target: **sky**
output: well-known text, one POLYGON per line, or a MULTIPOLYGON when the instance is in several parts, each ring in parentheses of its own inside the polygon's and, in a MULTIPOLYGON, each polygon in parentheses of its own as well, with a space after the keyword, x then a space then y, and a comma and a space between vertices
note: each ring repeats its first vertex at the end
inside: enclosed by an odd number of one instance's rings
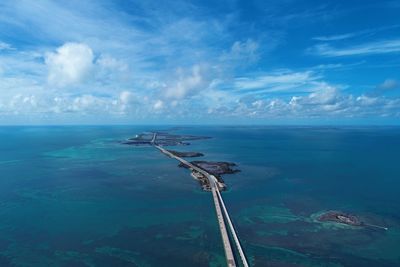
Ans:
POLYGON ((397 125, 400 121, 400 2, 391 0, 308 1, 278 0, 163 1, 137 0, 92 1, 2 0, 0 4, 0 124, 232 124, 382 124, 397 125))

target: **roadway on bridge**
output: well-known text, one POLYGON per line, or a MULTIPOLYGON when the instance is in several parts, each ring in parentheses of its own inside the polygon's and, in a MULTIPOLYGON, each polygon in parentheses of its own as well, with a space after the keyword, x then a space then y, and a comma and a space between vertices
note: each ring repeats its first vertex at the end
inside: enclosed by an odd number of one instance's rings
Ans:
POLYGON ((157 133, 154 133, 151 142, 152 145, 158 149, 163 153, 168 156, 175 159, 183 164, 205 176, 208 180, 210 185, 213 197, 216 212, 222 239, 224 247, 225 254, 227 261, 228 267, 235 267, 236 265, 232 248, 230 242, 223 215, 221 208, 222 204, 223 211, 233 237, 240 256, 242 262, 244 267, 249 267, 248 263, 238 237, 234 228, 228 212, 224 202, 220 193, 218 189, 218 182, 215 176, 210 174, 204 170, 181 158, 173 154, 167 150, 156 144, 157 133))

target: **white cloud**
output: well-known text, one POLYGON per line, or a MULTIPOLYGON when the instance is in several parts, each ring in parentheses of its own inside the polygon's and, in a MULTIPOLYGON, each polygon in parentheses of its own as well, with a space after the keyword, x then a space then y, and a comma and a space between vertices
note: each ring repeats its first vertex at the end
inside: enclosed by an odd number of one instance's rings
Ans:
POLYGON ((83 95, 74 98, 71 107, 72 111, 81 112, 85 113, 86 112, 95 112, 100 110, 104 111, 107 110, 107 104, 106 99, 99 98, 92 95, 83 95))
POLYGON ((187 119, 216 118, 236 118, 240 119, 249 118, 263 119, 276 118, 338 118, 389 117, 396 118, 400 117, 400 99, 381 96, 354 95, 345 93, 332 85, 320 83, 318 90, 306 95, 294 95, 286 99, 279 97, 257 99, 257 97, 245 97, 237 98, 226 92, 209 88, 193 98, 184 99, 168 102, 161 99, 150 100, 135 95, 129 91, 123 91, 114 96, 97 96, 89 94, 85 94, 78 96, 58 96, 53 98, 32 94, 17 94, 7 99, 0 99, 0 114, 65 114, 100 116, 109 116, 131 118, 140 118, 145 114, 147 119, 156 116, 164 118, 183 118, 187 119))
POLYGON ((178 70, 178 77, 177 81, 170 86, 166 88, 165 94, 167 98, 181 99, 186 97, 197 92, 203 88, 207 86, 206 81, 203 76, 202 67, 198 65, 194 65, 188 73, 181 69, 178 70))
POLYGON ((341 92, 337 87, 321 82, 314 92, 304 95, 295 95, 286 100, 281 97, 259 99, 252 97, 243 97, 238 101, 232 101, 223 107, 211 108, 207 110, 211 116, 243 118, 273 119, 280 118, 288 119, 307 118, 353 118, 390 117, 395 118, 400 117, 400 99, 396 98, 388 98, 381 96, 374 97, 363 95, 357 96, 341 92))
POLYGON ((364 106, 372 106, 378 104, 380 101, 381 100, 377 97, 372 97, 364 95, 362 95, 358 97, 357 96, 356 100, 359 105, 364 106))
POLYGON ((334 104, 337 102, 339 95, 339 91, 338 89, 334 87, 324 83, 325 84, 321 84, 321 86, 319 90, 310 94, 305 98, 303 98, 303 104, 323 105, 327 105, 334 104))
POLYGON ((137 107, 139 103, 139 99, 138 98, 133 92, 124 90, 119 95, 118 103, 119 101, 120 105, 120 109, 122 114, 127 114, 133 111, 137 107))
POLYGON ((396 53, 400 52, 400 39, 395 39, 391 40, 387 40, 375 42, 371 42, 359 45, 352 46, 343 48, 336 48, 328 44, 318 44, 307 50, 311 53, 327 57, 337 57, 346 56, 365 55, 382 54, 391 53, 396 53))
POLYGON ((92 50, 88 45, 81 43, 66 43, 53 52, 47 53, 45 58, 45 62, 48 67, 48 80, 51 85, 64 86, 76 84, 82 81, 88 75, 91 70, 93 66, 93 54, 92 50))
POLYGON ((13 112, 26 112, 27 110, 29 111, 36 108, 37 106, 37 101, 35 96, 33 95, 27 95, 17 94, 10 100, 9 104, 9 108, 13 110, 15 111, 13 112))
POLYGON ((0 51, 5 50, 12 50, 14 49, 10 44, 0 41, 0 51))
MULTIPOLYGON (((196 116, 212 119, 218 113, 222 117, 251 118, 326 116, 362 116, 367 113, 377 116, 384 114, 399 114, 399 101, 381 96, 343 94, 340 87, 325 83, 320 73, 328 69, 351 67, 351 64, 333 62, 313 68, 294 71, 286 70, 267 73, 255 72, 273 66, 275 61, 262 61, 260 65, 248 70, 250 63, 256 63, 262 54, 285 38, 284 31, 268 29, 256 32, 249 28, 244 37, 231 29, 243 29, 251 24, 238 24, 238 14, 231 14, 208 17, 209 10, 183 1, 165 4, 140 1, 134 4, 141 11, 135 15, 120 11, 120 6, 112 4, 100 5, 95 1, 80 3, 78 11, 75 4, 54 1, 26 2, 22 5, 12 1, 6 1, 0 13, 18 23, 8 24, 10 32, 15 30, 31 42, 31 46, 20 45, 17 50, 0 53, 0 91, 0 112, 14 112, 29 114, 75 114, 78 119, 81 114, 92 114, 100 119, 107 115, 147 119, 155 116, 177 118, 192 118, 196 116), (57 49, 47 47, 53 43, 65 44, 57 49), (69 87, 73 90, 53 90, 53 87, 69 87), (43 51, 54 51, 47 54, 43 65, 43 51)), ((321 47, 321 53, 332 56, 355 54, 369 54, 396 49, 396 44, 390 41, 368 43, 343 49, 330 46, 321 47)), ((350 38, 351 34, 320 37, 323 42, 350 38)), ((0 49, 10 49, 11 45, 0 42, 0 49)), ((392 86, 388 81, 381 86, 388 88, 392 86)))
POLYGON ((133 102, 134 102, 135 98, 134 99, 134 94, 132 92, 128 91, 122 91, 119 96, 120 102, 123 104, 129 104, 133 102))
POLYGON ((378 85, 378 89, 383 90, 390 90, 395 89, 400 87, 400 83, 397 80, 393 79, 386 79, 382 84, 378 85))
POLYGON ((243 65, 247 65, 258 61, 260 57, 259 52, 259 45, 255 40, 249 39, 244 42, 237 41, 233 43, 231 49, 227 52, 223 53, 220 59, 223 62, 227 64, 243 65))
MULTIPOLYGON (((273 92, 292 91, 301 87, 308 85, 317 80, 321 78, 311 71, 301 72, 279 71, 281 72, 272 73, 256 76, 254 78, 250 78, 246 77, 236 78, 234 82, 234 88, 237 90, 246 90, 251 91, 257 89, 261 89, 265 92, 273 92)), ((307 90, 311 89, 310 85, 307 90)), ((257 90, 254 92, 258 92, 261 90, 257 90)))
POLYGON ((98 64, 101 68, 114 70, 118 71, 123 72, 128 70, 128 64, 127 64, 121 60, 119 60, 109 55, 101 55, 97 61, 96 59, 96 64, 98 64))
POLYGON ((164 104, 162 100, 158 100, 154 103, 153 107, 155 110, 159 110, 163 108, 164 106, 164 104))
POLYGON ((393 25, 389 26, 385 26, 376 28, 371 28, 364 30, 353 32, 341 34, 332 35, 324 36, 317 36, 312 38, 313 40, 329 42, 330 41, 336 41, 348 39, 367 35, 371 35, 376 34, 380 32, 385 31, 396 29, 400 27, 400 25, 393 25))
POLYGON ((366 94, 371 97, 379 96, 388 93, 396 91, 394 90, 400 88, 400 83, 398 80, 392 79, 386 79, 385 81, 378 85, 373 89, 369 92, 366 94))
POLYGON ((357 35, 356 33, 350 33, 346 34, 335 35, 327 36, 319 36, 311 38, 314 40, 321 41, 333 41, 342 40, 346 39, 351 38, 357 35))

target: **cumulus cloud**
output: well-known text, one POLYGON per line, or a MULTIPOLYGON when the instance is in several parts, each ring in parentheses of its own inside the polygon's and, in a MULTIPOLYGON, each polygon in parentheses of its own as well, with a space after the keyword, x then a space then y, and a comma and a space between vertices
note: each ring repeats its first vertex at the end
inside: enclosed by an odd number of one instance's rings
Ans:
POLYGON ((395 89, 400 87, 400 85, 399 81, 392 79, 386 79, 382 84, 378 85, 378 87, 377 88, 381 90, 390 90, 395 89))
POLYGON ((0 104, 0 114, 77 114, 97 116, 123 116, 127 118, 134 116, 138 118, 144 115, 148 118, 154 115, 164 118, 183 118, 187 119, 194 118, 242 118, 270 119, 283 118, 354 118, 389 117, 396 118, 400 117, 400 99, 381 96, 355 95, 343 92, 334 86, 321 83, 318 90, 304 95, 294 95, 286 99, 278 97, 264 98, 258 98, 254 96, 237 98, 225 92, 209 88, 200 94, 192 98, 168 101, 160 99, 151 100, 138 96, 127 90, 113 96, 98 96, 90 94, 85 94, 77 96, 59 96, 52 98, 48 98, 32 94, 18 94, 8 99, 1 99, 0 104))
POLYGON ((101 55, 97 61, 96 62, 99 66, 103 68, 108 69, 116 70, 122 72, 127 70, 128 69, 128 65, 124 62, 113 57, 109 55, 101 55))
POLYGON ((12 50, 14 49, 10 44, 0 41, 0 51, 3 50, 12 50))
POLYGON ((12 112, 17 114, 35 111, 38 105, 37 99, 36 96, 32 95, 26 95, 18 94, 14 96, 13 96, 9 102, 8 107, 12 112))
POLYGON ((283 98, 278 97, 258 99, 254 97, 244 97, 223 107, 212 108, 208 110, 210 115, 243 118, 273 119, 280 118, 290 119, 303 118, 352 118, 389 117, 400 117, 400 99, 396 98, 388 98, 381 96, 374 97, 363 95, 356 96, 352 94, 344 93, 338 88, 322 82, 316 91, 310 93, 305 95, 295 95, 286 100, 283 98))
POLYGON ((367 95, 375 97, 378 96, 383 95, 387 93, 392 92, 395 90, 400 88, 400 82, 394 79, 386 79, 385 81, 378 85, 373 89, 369 92, 368 91, 367 95))
POLYGON ((87 45, 82 43, 66 43, 53 52, 47 53, 45 57, 45 62, 48 68, 48 81, 51 85, 60 86, 60 87, 70 85, 76 84, 82 81, 88 75, 91 70, 93 66, 93 52, 91 48, 87 45))
MULTIPOLYGON (((361 56, 400 53, 400 43, 397 37, 375 40, 372 36, 377 30, 314 37, 312 41, 317 41, 309 51, 322 57, 311 61, 298 51, 288 54, 288 49, 307 49, 302 47, 306 42, 300 42, 298 46, 292 47, 291 36, 287 36, 287 22, 304 15, 315 24, 315 12, 284 16, 279 23, 260 28, 250 20, 242 20, 235 7, 218 15, 209 12, 209 6, 177 1, 153 4, 148 1, 139 1, 134 3, 140 13, 121 12, 127 7, 117 4, 111 8, 96 1, 88 1, 78 7, 59 1, 44 1, 20 4, 16 1, 5 1, 0 12, 10 34, 0 45, 0 113, 17 112, 21 114, 54 113, 61 117, 65 114, 75 114, 79 123, 80 114, 92 114, 100 119, 108 115, 147 119, 153 116, 179 118, 203 115, 205 120, 235 116, 241 119, 253 118, 339 116, 398 116, 399 112, 399 94, 393 90, 398 86, 398 82, 389 79, 378 86, 369 84, 370 91, 377 90, 376 95, 370 92, 360 95, 351 74, 338 77, 337 73, 330 75, 331 71, 348 71, 358 64, 365 64, 375 68, 390 64, 396 64, 395 60, 389 62, 384 58, 376 57, 376 61, 356 63, 332 61, 326 62, 327 57, 361 56), (296 70, 279 70, 267 72, 271 67, 298 65, 296 70), (348 77, 349 91, 342 91, 343 87, 333 83, 343 81, 342 77, 348 77), (64 87, 72 90, 51 90, 55 87, 64 87), (49 49, 48 45, 55 43, 61 46, 49 49), (84 40, 85 43, 71 43, 71 40, 84 40), (276 54, 265 56, 277 47, 276 54), (307 63, 319 65, 307 69, 307 63), (32 29, 41 34, 33 36, 32 29), (355 38, 370 34, 367 38, 355 38), (284 60, 277 62, 282 55, 284 60), (324 77, 331 79, 329 84, 324 77)), ((278 21, 273 7, 263 19, 278 21)), ((371 71, 358 71, 357 77, 371 71)), ((364 79, 363 84, 371 83, 371 79, 364 79)))
POLYGON ((71 111, 77 112, 85 114, 87 113, 94 114, 98 113, 99 114, 106 112, 110 112, 114 111, 110 108, 113 107, 117 104, 116 102, 109 98, 103 97, 99 97, 92 95, 88 94, 84 94, 86 95, 78 96, 72 99, 72 102, 69 107, 71 111))
POLYGON ((157 100, 154 104, 153 106, 154 110, 159 110, 163 108, 164 106, 164 102, 161 100, 157 100))
POLYGON ((317 91, 310 94, 307 97, 303 98, 299 98, 303 100, 303 104, 320 105, 330 105, 335 104, 338 99, 339 95, 339 90, 336 88, 327 84, 323 83, 322 85, 321 83, 321 88, 317 91))
POLYGON ((239 41, 234 42, 229 51, 222 54, 221 59, 222 62, 239 65, 246 65, 257 62, 258 61, 260 57, 259 52, 259 44, 255 41, 251 39, 247 40, 243 42, 239 41))
POLYGON ((207 87, 207 81, 204 79, 202 67, 199 65, 194 65, 189 72, 185 71, 181 69, 178 70, 178 77, 177 81, 173 83, 173 84, 166 88, 165 94, 167 98, 183 99, 184 98, 195 93, 203 88, 207 87))
POLYGON ((134 99, 134 94, 132 92, 128 91, 122 91, 119 96, 120 101, 121 103, 126 105, 127 104, 133 103, 135 98, 134 99))
POLYGON ((122 114, 129 114, 135 107, 139 102, 138 98, 133 92, 125 90, 125 91, 120 92, 118 101, 120 105, 120 109, 122 114))

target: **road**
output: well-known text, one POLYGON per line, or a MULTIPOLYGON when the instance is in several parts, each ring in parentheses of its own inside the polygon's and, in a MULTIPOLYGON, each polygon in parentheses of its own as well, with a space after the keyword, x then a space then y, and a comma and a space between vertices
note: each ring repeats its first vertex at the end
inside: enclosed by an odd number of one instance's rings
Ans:
POLYGON ((153 146, 155 144, 156 136, 157 138, 157 133, 153 133, 153 136, 151 141, 150 142, 153 146))
POLYGON ((204 170, 181 158, 173 154, 167 150, 160 146, 156 144, 156 139, 157 135, 155 132, 151 141, 152 145, 158 149, 163 153, 168 156, 176 160, 189 167, 189 168, 198 172, 205 176, 208 180, 210 185, 213 197, 216 212, 222 239, 224 247, 225 254, 227 261, 228 267, 235 267, 236 265, 232 248, 230 242, 223 215, 221 208, 222 204, 223 211, 233 237, 240 256, 242 262, 244 267, 248 267, 249 266, 243 250, 226 207, 221 195, 218 189, 218 182, 215 176, 210 174, 204 170))
POLYGON ((222 205, 225 216, 228 222, 229 227, 233 237, 238 251, 244 267, 249 267, 248 263, 243 250, 241 246, 240 242, 235 230, 232 222, 221 195, 219 191, 217 191, 217 194, 222 205))

